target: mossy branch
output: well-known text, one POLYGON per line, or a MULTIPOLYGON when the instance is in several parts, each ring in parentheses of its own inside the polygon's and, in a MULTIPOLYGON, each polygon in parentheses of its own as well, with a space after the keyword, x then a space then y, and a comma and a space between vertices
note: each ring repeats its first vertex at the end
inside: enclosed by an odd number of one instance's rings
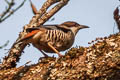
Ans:
POLYGON ((0 71, 0 79, 5 80, 3 79, 14 80, 26 80, 24 79, 31 80, 119 80, 120 78, 120 33, 107 37, 103 38, 97 38, 97 40, 95 40, 95 43, 91 43, 91 46, 87 47, 72 48, 66 53, 64 57, 60 58, 42 58, 39 63, 28 66, 26 65, 16 68, 9 69, 0 71))

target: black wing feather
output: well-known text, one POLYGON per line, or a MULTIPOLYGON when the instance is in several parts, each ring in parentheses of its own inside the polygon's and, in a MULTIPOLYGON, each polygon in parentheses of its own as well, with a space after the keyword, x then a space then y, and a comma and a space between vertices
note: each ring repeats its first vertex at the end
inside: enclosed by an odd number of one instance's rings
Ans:
POLYGON ((39 27, 31 28, 27 28, 26 31, 29 32, 33 31, 34 30, 39 30, 39 28, 43 27, 41 28, 45 28, 49 30, 58 30, 58 29, 63 31, 64 32, 68 33, 67 32, 71 30, 69 29, 65 29, 67 28, 60 27, 57 25, 42 25, 39 27))

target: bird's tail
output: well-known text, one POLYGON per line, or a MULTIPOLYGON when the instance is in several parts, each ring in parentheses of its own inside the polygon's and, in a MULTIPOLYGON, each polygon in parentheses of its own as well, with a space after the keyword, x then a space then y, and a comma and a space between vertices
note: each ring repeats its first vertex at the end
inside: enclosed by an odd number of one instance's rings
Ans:
MULTIPOLYGON (((39 33, 39 30, 34 30, 26 34, 23 38, 18 41, 17 42, 17 43, 20 42, 26 41, 33 37, 38 31, 39 33)), ((28 43, 29 43, 29 42, 28 41, 28 43)))

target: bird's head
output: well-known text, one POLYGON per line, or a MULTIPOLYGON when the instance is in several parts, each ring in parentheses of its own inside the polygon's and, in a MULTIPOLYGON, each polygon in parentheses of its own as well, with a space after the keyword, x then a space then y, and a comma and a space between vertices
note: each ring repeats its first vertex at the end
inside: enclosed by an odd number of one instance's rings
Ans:
POLYGON ((81 25, 76 22, 72 21, 68 21, 61 24, 61 25, 65 27, 63 28, 70 29, 76 36, 77 33, 80 29, 89 28, 89 27, 85 25, 81 25))

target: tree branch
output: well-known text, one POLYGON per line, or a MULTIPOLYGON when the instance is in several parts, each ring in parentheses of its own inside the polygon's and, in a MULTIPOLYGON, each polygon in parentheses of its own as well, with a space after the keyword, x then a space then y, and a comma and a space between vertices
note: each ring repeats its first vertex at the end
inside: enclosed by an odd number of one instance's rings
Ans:
POLYGON ((4 45, 0 46, 0 49, 2 49, 2 48, 7 46, 9 42, 9 40, 7 41, 6 42, 4 45))
POLYGON ((117 25, 119 31, 120 33, 120 18, 119 11, 118 7, 117 7, 114 12, 113 15, 114 13, 114 19, 117 25))
POLYGON ((64 6, 68 3, 68 0, 62 0, 58 3, 60 4, 58 4, 54 7, 47 13, 47 12, 43 15, 45 16, 43 16, 39 19, 37 24, 35 25, 40 26, 42 23, 43 25, 45 21, 46 22, 48 20, 57 12, 64 6))
POLYGON ((95 43, 92 43, 91 46, 87 47, 85 47, 73 48, 66 53, 64 57, 60 58, 42 58, 39 63, 28 66, 22 66, 18 68, 14 68, 0 71, 0 79, 5 80, 3 79, 10 80, 48 80, 120 80, 120 33, 116 33, 118 34, 109 35, 111 36, 103 38, 97 38, 99 39, 95 40, 95 43))
POLYGON ((0 19, 0 23, 1 23, 9 17, 14 13, 20 8, 23 6, 26 0, 23 1, 19 6, 14 9, 11 8, 14 6, 15 2, 14 0, 11 0, 11 2, 9 2, 6 0, 5 0, 8 5, 8 7, 2 14, 1 12, 0 19))

